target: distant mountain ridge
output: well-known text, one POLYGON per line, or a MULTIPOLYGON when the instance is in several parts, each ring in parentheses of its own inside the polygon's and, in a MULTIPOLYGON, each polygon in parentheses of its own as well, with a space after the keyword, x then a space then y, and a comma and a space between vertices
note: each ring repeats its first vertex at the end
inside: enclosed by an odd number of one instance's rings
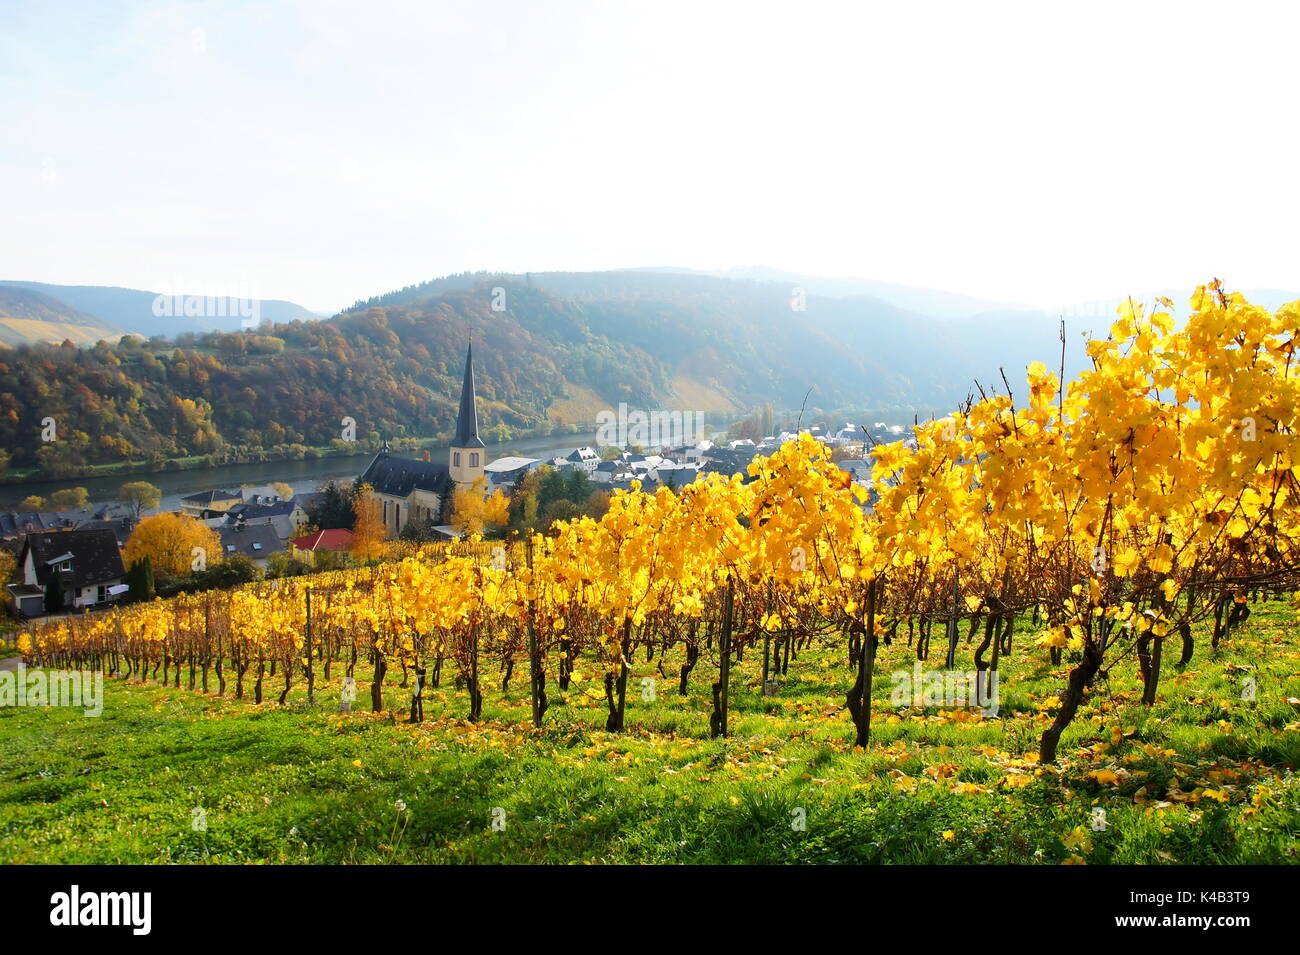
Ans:
POLYGON ((810 294, 831 297, 852 297, 865 296, 879 299, 909 311, 937 318, 963 318, 985 312, 1022 310, 1037 311, 1032 306, 1013 303, 1002 303, 985 300, 959 293, 854 277, 805 275, 765 266, 748 266, 719 271, 703 271, 680 267, 660 268, 640 268, 633 271, 667 272, 786 284, 803 288, 810 294))
MULTIPOLYGON (((92 317, 119 335, 127 333, 140 335, 147 338, 157 335, 172 337, 188 332, 235 331, 241 329, 241 316, 237 314, 215 315, 155 314, 155 303, 160 293, 143 290, 105 286, 76 286, 12 280, 0 280, 0 287, 25 289, 59 301, 73 310, 92 317)), ((281 300, 258 300, 259 318, 275 323, 314 320, 321 316, 297 304, 281 300)), ((182 299, 202 296, 175 296, 182 299)), ((93 340, 74 343, 93 344, 93 340)))
POLYGON ((0 345, 10 347, 37 342, 59 343, 70 339, 75 345, 89 345, 101 339, 114 339, 124 334, 123 330, 94 316, 78 311, 58 299, 32 289, 0 285, 0 345))

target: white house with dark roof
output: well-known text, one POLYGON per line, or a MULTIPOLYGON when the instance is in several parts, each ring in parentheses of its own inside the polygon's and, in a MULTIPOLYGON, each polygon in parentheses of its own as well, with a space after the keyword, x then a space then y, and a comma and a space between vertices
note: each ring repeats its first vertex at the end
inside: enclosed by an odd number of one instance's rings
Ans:
POLYGON ((41 595, 38 613, 44 611, 44 594, 52 578, 57 578, 65 609, 89 607, 114 601, 119 598, 125 571, 115 534, 110 528, 28 534, 17 559, 23 574, 22 585, 10 585, 9 591, 17 609, 30 616, 37 605, 33 597, 38 589, 41 595))

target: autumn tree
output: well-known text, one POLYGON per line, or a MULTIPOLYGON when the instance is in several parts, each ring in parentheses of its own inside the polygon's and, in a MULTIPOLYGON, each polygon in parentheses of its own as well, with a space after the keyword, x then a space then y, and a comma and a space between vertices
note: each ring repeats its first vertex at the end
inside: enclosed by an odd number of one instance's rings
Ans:
POLYGON ((368 483, 359 487, 353 502, 354 518, 353 532, 354 536, 351 552, 356 563, 363 564, 381 558, 384 553, 383 543, 387 535, 387 530, 381 518, 380 509, 380 501, 376 498, 372 487, 368 483))
POLYGON ((131 506, 134 514, 137 519, 144 510, 156 508, 161 504, 161 490, 147 481, 132 481, 122 485, 118 495, 131 506))
POLYGON ((453 493, 451 524, 466 536, 501 531, 510 520, 510 500, 498 489, 487 495, 485 478, 480 477, 473 484, 457 487, 453 493))
POLYGON ((540 469, 530 469, 521 474, 516 480, 514 488, 509 500, 509 525, 512 530, 520 532, 529 531, 538 526, 539 512, 539 496, 541 477, 540 469))
POLYGON ((17 509, 21 512, 32 512, 43 511, 48 508, 48 503, 46 499, 38 495, 29 495, 20 502, 17 509))
POLYGON ((49 499, 50 507, 55 510, 71 510, 88 509, 90 505, 89 491, 84 487, 62 489, 54 492, 49 499))
POLYGON ((173 576, 187 575, 219 560, 221 553, 219 535, 197 519, 177 513, 163 513, 144 518, 134 530, 123 551, 123 562, 129 567, 148 556, 156 572, 173 576))

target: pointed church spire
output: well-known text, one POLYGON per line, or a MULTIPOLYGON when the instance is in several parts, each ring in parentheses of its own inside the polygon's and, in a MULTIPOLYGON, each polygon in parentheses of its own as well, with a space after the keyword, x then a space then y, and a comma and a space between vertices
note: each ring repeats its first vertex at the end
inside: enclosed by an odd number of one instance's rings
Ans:
POLYGON ((451 447, 456 448, 483 448, 484 444, 478 434, 478 428, 471 339, 468 347, 456 431, 451 447))

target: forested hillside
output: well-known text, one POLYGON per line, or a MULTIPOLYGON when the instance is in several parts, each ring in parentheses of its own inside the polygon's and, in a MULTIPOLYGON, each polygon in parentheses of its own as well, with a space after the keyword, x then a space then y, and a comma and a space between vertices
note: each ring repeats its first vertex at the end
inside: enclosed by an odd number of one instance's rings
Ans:
POLYGON ((808 409, 866 408, 904 420, 940 413, 998 372, 998 362, 978 357, 994 344, 1017 377, 1032 357, 1051 361, 1059 346, 1054 322, 1039 320, 1032 333, 987 343, 988 330, 946 324, 867 297, 792 299, 782 284, 676 274, 609 272, 455 276, 374 298, 331 320, 281 323, 255 332, 185 334, 166 344, 134 338, 84 349, 45 345, 16 348, 0 357, 0 439, 17 467, 39 466, 49 476, 65 476, 88 464, 208 455, 212 464, 264 455, 297 455, 340 439, 342 418, 355 418, 358 438, 447 437, 452 428, 466 342, 475 341, 481 426, 493 437, 593 424, 592 403, 663 408, 743 410, 770 401, 779 409, 808 409), (57 420, 57 441, 41 442, 41 421, 48 416, 57 420))

